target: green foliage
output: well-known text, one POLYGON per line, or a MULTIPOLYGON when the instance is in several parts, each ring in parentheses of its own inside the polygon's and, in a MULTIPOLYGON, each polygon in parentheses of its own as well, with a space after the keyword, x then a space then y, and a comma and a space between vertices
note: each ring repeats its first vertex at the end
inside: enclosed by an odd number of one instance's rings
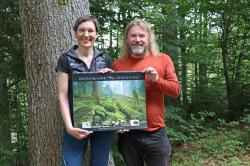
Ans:
POLYGON ((186 142, 190 141, 194 139, 202 137, 209 136, 211 133, 212 127, 211 129, 208 125, 204 125, 209 121, 209 119, 213 118, 215 114, 213 112, 209 112, 205 111, 204 112, 200 112, 196 115, 191 114, 190 117, 188 114, 188 119, 184 119, 183 112, 178 108, 174 107, 170 107, 165 110, 167 110, 165 120, 166 118, 166 124, 170 124, 167 127, 167 132, 170 140, 173 145, 179 145, 186 142))
POLYGON ((104 119, 106 115, 106 111, 104 107, 98 105, 94 105, 93 108, 92 108, 96 115, 100 116, 103 120, 104 119))
POLYGON ((16 155, 17 154, 16 151, 10 149, 12 149, 12 148, 10 144, 6 145, 1 145, 0 148, 0 163, 4 165, 9 165, 10 162, 12 158, 14 158, 16 155))
POLYGON ((244 146, 245 145, 247 150, 250 150, 250 114, 248 114, 240 120, 241 124, 243 124, 242 129, 246 131, 242 136, 242 139, 240 139, 244 142, 244 146))
POLYGON ((177 130, 173 128, 168 128, 167 126, 167 129, 166 129, 168 137, 172 145, 176 146, 181 144, 185 142, 188 142, 189 139, 187 135, 184 134, 184 133, 177 130))
POLYGON ((202 150, 209 155, 213 155, 217 156, 224 157, 223 155, 225 155, 229 154, 234 155, 238 152, 245 152, 243 146, 243 142, 239 140, 234 140, 238 137, 242 135, 241 134, 234 132, 223 131, 221 132, 214 132, 214 134, 213 138, 204 140, 203 139, 198 142, 198 145, 202 146, 202 150), (218 134, 220 134, 219 138, 215 136, 218 134), (234 135, 237 134, 239 135, 234 135))
POLYGON ((108 110, 110 112, 115 112, 115 110, 117 110, 116 106, 112 106, 114 105, 109 102, 112 100, 108 99, 108 102, 106 99, 106 101, 101 103, 101 105, 106 109, 104 110, 108 110))
POLYGON ((220 119, 219 117, 218 121, 220 126, 225 127, 234 127, 240 124, 239 123, 238 121, 234 121, 226 122, 224 119, 220 119))
MULTIPOLYGON (((87 93, 83 94, 79 94, 74 96, 74 121, 78 123, 77 126, 81 126, 81 122, 91 122, 94 127, 96 127, 100 125, 108 126, 112 125, 112 121, 117 120, 115 121, 122 120, 137 119, 141 121, 142 123, 146 123, 142 120, 146 119, 146 117, 145 112, 141 111, 143 110, 145 106, 143 102, 141 102, 135 106, 134 103, 133 99, 130 98, 132 97, 122 96, 123 95, 115 96, 101 97, 100 102, 101 103, 97 103, 93 102, 94 98, 91 94, 87 93)), ((146 99, 142 99, 138 98, 143 101, 146 99)))
MULTIPOLYGON (((5 113, 5 117, 9 117, 3 121, 5 122, 3 128, 7 128, 5 129, 10 133, 5 133, 7 138, 9 138, 10 139, 6 142, 0 142, 1 152, 0 151, 0 156, 1 160, 5 160, 0 163, 7 163, 13 160, 15 160, 18 162, 22 163, 22 162, 26 163, 28 159, 28 131, 27 127, 28 121, 27 114, 27 100, 25 92, 26 92, 26 82, 22 80, 21 80, 17 82, 12 86, 8 88, 8 100, 4 101, 8 103, 7 111, 5 113), (14 142, 12 141, 13 137, 11 133, 15 133, 17 135, 17 139, 14 142)), ((0 110, 1 112, 4 110, 0 110)))
MULTIPOLYGON (((28 159, 27 117, 27 108, 26 89, 25 72, 25 68, 23 56, 23 47, 21 32, 21 28, 19 10, 19 1, 11 0, 1 0, 0 5, 0 69, 0 75, 1 79, 7 80, 7 94, 2 98, 5 100, 0 102, 0 103, 4 102, 8 104, 6 110, 0 110, 0 114, 6 114, 3 116, 8 118, 0 122, 1 127, 3 124, 3 129, 10 133, 5 133, 7 138, 9 138, 8 142, 0 142, 0 161, 1 165, 10 165, 11 161, 16 161, 20 163, 26 162, 28 159), (11 142, 11 133, 17 133, 17 142, 11 142)), ((1 84, 0 88, 3 88, 1 84)))
POLYGON ((234 128, 230 127, 224 128, 220 128, 217 130, 213 130, 209 136, 202 138, 198 138, 180 147, 174 148, 174 153, 172 158, 171 165, 205 165, 214 163, 214 165, 230 165, 234 166, 234 164, 239 165, 243 165, 250 162, 247 158, 241 158, 249 153, 249 149, 247 149, 244 143, 244 136, 247 130, 239 130, 236 125, 234 128))

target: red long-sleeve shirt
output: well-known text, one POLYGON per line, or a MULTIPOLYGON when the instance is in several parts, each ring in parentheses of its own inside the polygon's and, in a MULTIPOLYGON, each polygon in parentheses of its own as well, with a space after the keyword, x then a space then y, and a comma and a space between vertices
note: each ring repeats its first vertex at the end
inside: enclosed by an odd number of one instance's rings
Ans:
POLYGON ((157 129, 161 128, 165 126, 164 119, 164 95, 176 97, 180 94, 180 85, 176 75, 173 63, 171 59, 168 55, 164 54, 160 54, 159 56, 148 55, 142 58, 134 58, 128 55, 121 58, 115 61, 112 65, 112 69, 115 71, 141 71, 148 67, 152 67, 156 69, 159 77, 156 82, 151 81, 147 76, 146 78, 146 100, 147 122, 148 128, 144 130, 153 131, 157 129))

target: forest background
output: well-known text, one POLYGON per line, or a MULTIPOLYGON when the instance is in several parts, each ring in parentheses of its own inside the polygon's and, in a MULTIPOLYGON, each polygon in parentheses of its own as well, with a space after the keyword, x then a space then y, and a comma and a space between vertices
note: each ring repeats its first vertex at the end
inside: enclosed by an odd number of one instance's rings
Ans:
MULTIPOLYGON (((33 24, 40 24, 39 19, 27 25, 29 5, 37 5, 34 11, 29 12, 30 17, 44 17, 39 6, 46 4, 49 10, 54 11, 53 5, 63 9, 72 4, 78 4, 78 8, 82 5, 87 10, 82 13, 90 13, 97 16, 100 22, 101 28, 97 46, 108 53, 113 60, 119 56, 119 50, 123 37, 123 29, 133 18, 142 18, 152 23, 161 52, 166 53, 173 59, 178 77, 181 83, 181 96, 177 99, 166 98, 166 117, 167 133, 173 147, 171 165, 249 165, 250 161, 250 61, 250 3, 246 0, 212 0, 208 1, 192 0, 111 0, 107 1, 95 0, 88 1, 66 0, 48 0, 40 1, 24 0, 20 1, 12 0, 1 0, 0 5, 0 161, 1 165, 57 165, 59 161, 61 128, 62 124, 57 106, 56 91, 55 86, 50 87, 50 83, 55 85, 54 70, 58 55, 70 47, 57 50, 57 54, 43 54, 42 46, 48 53, 51 47, 62 47, 63 39, 72 38, 69 33, 48 47, 44 35, 50 33, 50 29, 34 29, 38 32, 44 32, 31 35, 37 47, 27 42, 27 28, 33 24), (47 64, 42 58, 47 59, 52 59, 51 63, 47 64), (47 70, 43 70, 44 65, 49 66, 47 70), (31 55, 29 49, 35 50, 31 55)), ((113 165, 125 165, 117 151, 114 140, 112 155, 113 165)), ((52 23, 51 29, 60 30, 60 25, 54 17, 48 16, 52 23)), ((49 36, 58 37, 58 32, 49 36)), ((69 24, 67 28, 71 30, 72 24, 69 24)), ((71 22, 75 22, 76 16, 71 22)), ((68 42, 67 46, 73 45, 68 42)))

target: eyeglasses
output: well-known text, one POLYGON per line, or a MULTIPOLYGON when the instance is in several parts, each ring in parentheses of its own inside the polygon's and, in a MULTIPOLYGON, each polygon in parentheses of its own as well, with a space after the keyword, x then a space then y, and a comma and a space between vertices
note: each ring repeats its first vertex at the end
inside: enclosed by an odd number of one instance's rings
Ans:
POLYGON ((94 34, 96 31, 93 29, 77 29, 77 32, 80 34, 85 34, 87 32, 89 34, 94 34))

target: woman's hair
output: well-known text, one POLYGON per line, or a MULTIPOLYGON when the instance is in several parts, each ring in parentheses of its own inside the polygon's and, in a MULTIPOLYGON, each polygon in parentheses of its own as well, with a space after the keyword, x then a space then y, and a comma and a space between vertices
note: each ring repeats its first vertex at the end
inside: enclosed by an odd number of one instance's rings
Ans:
POLYGON ((96 17, 91 15, 85 15, 83 16, 78 18, 75 22, 74 27, 73 25, 73 30, 76 32, 79 25, 84 22, 91 21, 94 23, 96 30, 96 32, 99 32, 99 23, 96 17))
POLYGON ((144 29, 148 34, 149 41, 149 45, 148 49, 149 53, 155 56, 159 55, 159 47, 157 43, 156 44, 155 36, 150 24, 147 22, 141 19, 136 19, 132 21, 127 25, 127 26, 124 31, 124 35, 123 42, 121 49, 121 53, 123 56, 131 53, 127 42, 128 33, 129 31, 132 27, 137 25, 144 29))

